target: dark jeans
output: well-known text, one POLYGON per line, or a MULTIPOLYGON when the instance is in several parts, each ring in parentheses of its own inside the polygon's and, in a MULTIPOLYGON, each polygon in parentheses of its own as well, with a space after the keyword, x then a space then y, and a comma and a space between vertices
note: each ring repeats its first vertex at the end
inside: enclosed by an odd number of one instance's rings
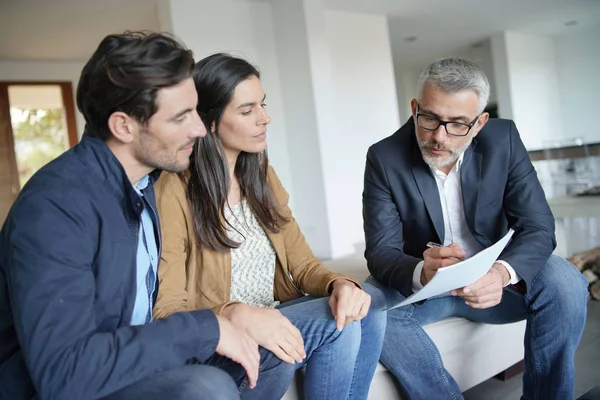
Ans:
POLYGON ((166 399, 173 400, 235 400, 239 399, 238 389, 232 378, 225 372, 209 365, 188 365, 174 370, 149 376, 102 399, 103 400, 162 400, 166 399))
MULTIPOLYGON (((388 320, 381 360, 397 379, 410 399, 463 399, 462 394, 456 382, 444 367, 441 357, 435 345, 421 326, 455 316, 478 322, 493 324, 502 324, 527 319, 527 326, 524 340, 525 354, 525 370, 523 378, 523 396, 529 400, 568 400, 574 398, 574 355, 585 326, 588 291, 588 283, 580 272, 568 261, 552 255, 533 281, 532 286, 526 295, 510 288, 505 289, 501 303, 488 309, 475 309, 467 306, 462 298, 449 296, 430 299, 419 305, 409 305, 388 311, 388 320)), ((391 305, 405 298, 393 289, 379 287, 386 292, 386 299, 391 305)))

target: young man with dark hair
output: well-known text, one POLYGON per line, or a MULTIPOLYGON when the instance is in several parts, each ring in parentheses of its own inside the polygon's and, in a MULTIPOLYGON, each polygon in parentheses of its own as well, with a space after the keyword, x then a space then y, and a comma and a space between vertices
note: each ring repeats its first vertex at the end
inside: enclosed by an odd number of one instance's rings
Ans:
POLYGON ((258 346, 249 336, 209 310, 182 312, 152 323, 152 308, 158 289, 156 276, 161 250, 160 229, 152 185, 162 170, 180 172, 186 170, 195 141, 207 133, 196 111, 197 95, 191 75, 195 64, 190 52, 169 36, 158 34, 126 33, 106 37, 83 69, 77 92, 77 103, 86 121, 86 130, 79 144, 44 167, 32 177, 15 202, 0 233, 0 399, 127 399, 231 399, 239 397, 232 379, 223 371, 201 364, 216 352, 237 361, 246 369, 251 387, 256 383, 259 361, 258 346))

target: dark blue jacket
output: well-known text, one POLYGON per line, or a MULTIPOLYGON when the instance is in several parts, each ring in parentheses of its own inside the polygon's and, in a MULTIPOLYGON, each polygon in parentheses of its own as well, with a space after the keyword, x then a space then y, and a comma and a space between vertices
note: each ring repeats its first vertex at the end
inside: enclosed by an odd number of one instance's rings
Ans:
MULTIPOLYGON (((0 399, 29 399, 36 394, 42 399, 94 399, 102 397, 152 374, 180 367, 189 362, 203 362, 214 353, 219 339, 219 329, 215 315, 208 310, 179 313, 143 326, 130 326, 136 293, 136 256, 142 203, 128 179, 121 165, 103 141, 84 135, 82 142, 44 167, 31 178, 15 202, 0 233, 0 399)), ((150 184, 144 195, 156 211, 153 188, 150 184)), ((159 173, 153 173, 152 183, 159 173)))
MULTIPOLYGON (((463 203, 467 225, 474 237, 485 249, 504 236, 509 228, 516 230, 512 239, 498 259, 506 261, 524 280, 528 288, 555 248, 554 219, 535 171, 514 123, 510 120, 490 119, 465 152, 460 172, 463 203)), ((415 137, 415 126, 412 118, 391 136, 371 146, 367 154, 363 198, 363 212, 366 241, 366 256, 370 273, 380 282, 396 289, 406 296, 412 294, 412 276, 416 265, 421 260, 428 241, 444 243, 444 221, 437 185, 430 167, 424 162, 415 137)))

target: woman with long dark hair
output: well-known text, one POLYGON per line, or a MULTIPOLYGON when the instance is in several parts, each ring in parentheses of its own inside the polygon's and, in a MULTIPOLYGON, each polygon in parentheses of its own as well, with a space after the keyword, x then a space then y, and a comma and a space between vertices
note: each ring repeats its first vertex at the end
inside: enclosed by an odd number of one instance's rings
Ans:
MULTIPOLYGON (((386 320, 385 313, 371 306, 371 297, 355 279, 330 271, 313 255, 288 206, 288 195, 268 161, 266 150, 266 130, 270 120, 265 107, 265 96, 257 69, 244 60, 224 54, 215 54, 196 63, 194 79, 199 96, 197 109, 209 133, 196 143, 189 171, 183 175, 163 174, 156 186, 157 199, 163 235, 163 247, 159 278, 160 289, 154 311, 156 317, 163 317, 179 311, 210 308, 247 332, 261 347, 261 367, 256 389, 244 389, 244 370, 232 361, 218 355, 208 362, 226 368, 242 386, 242 398, 281 398, 289 385, 296 369, 306 364, 305 395, 306 399, 366 399, 381 349, 386 320)), ((377 293, 373 287, 366 284, 364 289, 377 293)))

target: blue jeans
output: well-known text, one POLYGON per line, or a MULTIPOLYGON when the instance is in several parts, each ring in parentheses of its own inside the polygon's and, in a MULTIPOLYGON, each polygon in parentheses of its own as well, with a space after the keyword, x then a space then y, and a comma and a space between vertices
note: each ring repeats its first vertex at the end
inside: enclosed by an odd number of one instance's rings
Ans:
POLYGON ((203 399, 228 400, 240 399, 235 383, 228 374, 214 367, 196 364, 186 366, 170 371, 149 376, 109 396, 102 398, 102 400, 161 400, 165 399, 178 400, 199 400, 203 399))
MULTIPOLYGON (((457 384, 445 368, 436 346, 421 327, 449 317, 462 317, 472 321, 494 324, 503 324, 528 319, 524 341, 525 353, 525 370, 523 378, 523 397, 529 400, 572 399, 574 395, 574 355, 585 326, 588 291, 588 283, 575 266, 563 259, 552 255, 533 281, 529 293, 523 294, 509 287, 505 289, 501 303, 494 307, 486 309, 475 309, 467 306, 461 298, 452 296, 430 299, 419 305, 409 305, 388 311, 388 319, 381 361, 397 379, 408 397, 412 399, 463 399, 457 384)), ((387 301, 392 305, 405 298, 396 291, 379 286, 386 294, 387 301)))
POLYGON ((305 400, 366 399, 372 378, 376 369, 383 343, 387 315, 382 311, 384 304, 383 293, 367 283, 363 288, 372 296, 371 308, 367 316, 361 321, 348 324, 341 332, 337 331, 335 322, 328 302, 329 298, 316 298, 308 296, 281 304, 278 308, 299 330, 303 336, 307 356, 302 363, 290 364, 282 361, 266 349, 260 347, 261 361, 258 381, 254 389, 248 388, 244 370, 239 365, 224 357, 218 356, 212 358, 209 363, 227 371, 238 384, 242 399, 280 399, 288 389, 297 369, 306 366, 304 381, 304 396, 305 400))

